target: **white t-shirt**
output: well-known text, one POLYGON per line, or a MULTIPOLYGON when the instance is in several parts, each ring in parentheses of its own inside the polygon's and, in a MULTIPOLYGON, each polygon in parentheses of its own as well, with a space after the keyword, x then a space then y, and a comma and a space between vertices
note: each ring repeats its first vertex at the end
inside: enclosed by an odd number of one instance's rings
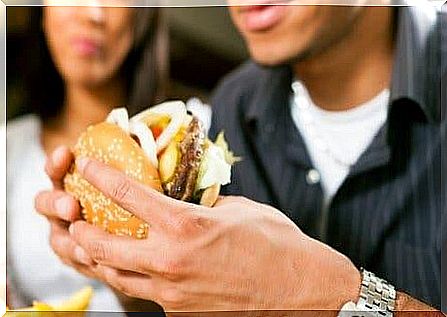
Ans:
POLYGON ((388 111, 389 89, 384 90, 371 100, 354 108, 344 111, 325 111, 314 104, 305 86, 300 81, 295 81, 292 85, 294 93, 291 100, 291 115, 305 142, 307 149, 316 171, 313 176, 314 180, 320 179, 325 197, 325 204, 329 203, 347 176, 351 166, 355 163, 370 144, 375 136, 386 120, 388 111))
POLYGON ((75 292, 87 285, 94 287, 94 293, 89 310, 112 311, 124 311, 112 291, 106 286, 97 281, 89 279, 62 263, 52 250, 49 243, 50 226, 47 220, 36 212, 34 206, 34 198, 39 191, 51 188, 51 183, 44 171, 45 155, 40 142, 41 128, 39 119, 33 115, 29 115, 7 123, 7 250, 8 262, 11 270, 7 273, 12 275, 13 283, 17 288, 16 292, 20 293, 29 300, 37 300, 49 303, 59 303, 67 299, 75 292))
MULTIPOLYGON (((325 205, 327 205, 345 179, 349 172, 350 167, 354 164, 369 145, 374 137, 387 119, 389 97, 390 93, 387 88, 372 99, 365 103, 346 111, 325 111, 314 104, 305 86, 300 81, 295 81, 292 85, 294 92, 291 99, 291 114, 295 124, 302 135, 313 164, 316 170, 309 174, 311 183, 320 181, 325 195, 325 205)), ((188 109, 205 123, 205 127, 209 129, 212 114, 209 106, 197 100, 190 101, 187 105, 188 109)))

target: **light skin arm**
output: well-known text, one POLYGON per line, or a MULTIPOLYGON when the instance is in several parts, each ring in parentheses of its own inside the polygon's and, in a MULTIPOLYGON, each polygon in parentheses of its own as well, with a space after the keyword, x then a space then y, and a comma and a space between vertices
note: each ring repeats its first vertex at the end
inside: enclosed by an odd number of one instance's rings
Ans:
POLYGON ((397 292, 396 309, 397 313, 394 315, 398 317, 400 316, 404 317, 406 312, 424 311, 427 314, 423 316, 444 316, 443 314, 432 307, 402 292, 397 292))
MULTIPOLYGON (((323 309, 332 311, 334 316, 346 301, 357 301, 360 287, 360 273, 346 257, 320 242, 303 234, 299 228, 280 212, 274 208, 239 197, 220 198, 215 207, 211 209, 171 199, 139 184, 118 171, 92 160, 77 161, 79 170, 88 181, 123 207, 150 224, 152 232, 146 240, 139 240, 111 235, 83 221, 75 221, 70 227, 69 237, 83 252, 57 252, 66 263, 84 262, 92 274, 127 295, 157 302, 167 311, 243 310, 266 309, 323 309)), ((51 219, 60 212, 52 202, 61 192, 55 192, 45 195, 39 195, 36 200, 37 209, 51 219)), ((399 292, 397 304, 397 310, 431 310, 428 306, 399 292)), ((53 240, 62 239, 61 232, 52 231, 53 240)))

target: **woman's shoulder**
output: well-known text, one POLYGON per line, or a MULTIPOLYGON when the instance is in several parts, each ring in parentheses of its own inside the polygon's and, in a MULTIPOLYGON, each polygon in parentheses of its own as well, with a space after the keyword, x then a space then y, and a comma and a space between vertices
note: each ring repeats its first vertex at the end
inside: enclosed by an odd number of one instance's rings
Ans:
POLYGON ((33 132, 34 133, 40 129, 40 120, 38 116, 34 114, 27 114, 7 121, 7 137, 26 136, 33 132))
POLYGON ((18 153, 24 153, 24 150, 29 150, 31 145, 39 143, 40 131, 40 120, 38 116, 32 114, 28 114, 11 120, 8 120, 6 125, 7 147, 7 154, 9 159, 14 156, 18 153))

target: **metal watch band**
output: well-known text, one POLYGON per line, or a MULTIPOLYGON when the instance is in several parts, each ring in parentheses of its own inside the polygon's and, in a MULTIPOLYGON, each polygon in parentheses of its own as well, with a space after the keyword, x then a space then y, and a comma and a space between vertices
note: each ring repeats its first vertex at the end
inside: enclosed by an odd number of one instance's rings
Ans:
POLYGON ((395 308, 396 292, 394 287, 384 280, 377 277, 372 273, 362 269, 362 280, 359 300, 356 306, 358 310, 373 311, 377 312, 377 316, 391 317, 395 308))
POLYGON ((359 299, 357 303, 351 302, 347 302, 342 308, 337 317, 392 317, 395 306, 396 294, 395 288, 384 280, 377 277, 372 273, 362 269, 362 280, 359 299))

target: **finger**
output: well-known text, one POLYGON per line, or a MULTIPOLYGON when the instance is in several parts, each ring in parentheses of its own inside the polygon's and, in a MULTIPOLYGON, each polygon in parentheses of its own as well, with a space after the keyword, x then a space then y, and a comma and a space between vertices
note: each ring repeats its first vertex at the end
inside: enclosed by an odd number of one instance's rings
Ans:
POLYGON ((50 244, 53 250, 61 259, 65 261, 83 265, 87 266, 91 266, 96 264, 87 254, 76 242, 71 236, 68 231, 64 224, 62 224, 56 221, 50 221, 51 229, 50 244))
POLYGON ((156 224, 162 226, 169 224, 175 224, 177 217, 184 213, 190 213, 199 208, 206 208, 200 206, 191 204, 170 198, 130 178, 123 173, 100 162, 91 159, 83 158, 76 162, 78 169, 84 178, 119 205, 133 214, 151 224, 156 224))
POLYGON ((231 197, 235 197, 233 196, 227 196, 219 195, 215 202, 213 207, 218 207, 218 206, 226 204, 227 202, 230 198, 231 197))
POLYGON ((59 257, 62 263, 74 269, 85 276, 89 278, 97 279, 99 278, 96 273, 95 270, 95 266, 96 268, 97 264, 91 265, 85 265, 78 262, 73 261, 69 259, 59 257))
POLYGON ((96 264, 91 266, 89 266, 82 264, 66 261, 68 262, 64 262, 64 264, 73 268, 80 273, 85 276, 89 278, 96 279, 98 279, 98 277, 95 272, 94 269, 96 266, 96 264))
POLYGON ((137 273, 120 270, 101 265, 98 265, 95 269, 96 274, 105 282, 126 295, 131 297, 144 299, 147 300, 158 301, 157 291, 155 291, 155 285, 152 278, 150 276, 137 273))
POLYGON ((45 170, 51 180, 55 189, 63 189, 63 179, 65 175, 68 171, 74 159, 72 152, 68 148, 64 146, 60 146, 53 151, 51 155, 47 159, 45 167, 45 170))
POLYGON ((155 246, 152 239, 139 240, 128 237, 112 235, 95 226, 83 221, 77 221, 70 226, 69 230, 71 235, 78 245, 96 262, 100 264, 110 266, 117 269, 126 270, 144 274, 154 272, 156 259, 158 255, 163 253, 163 247, 160 245, 155 246))
POLYGON ((259 203, 249 199, 243 196, 235 196, 229 195, 231 196, 219 196, 213 208, 220 207, 235 204, 249 206, 259 206, 259 203))
POLYGON ((87 277, 90 278, 94 279, 98 279, 98 277, 95 272, 94 269, 96 266, 96 265, 91 266, 87 266, 82 264, 74 263, 66 263, 66 265, 73 267, 75 270, 87 277))
POLYGON ((68 222, 72 222, 76 220, 80 219, 81 213, 81 209, 78 202, 70 195, 65 192, 61 190, 55 190, 51 191, 43 191, 38 194, 35 199, 35 209, 41 214, 47 217, 60 219, 68 222))
POLYGON ((86 265, 79 263, 80 262, 69 260, 71 259, 63 258, 59 257, 62 263, 68 266, 73 268, 80 273, 89 278, 98 279, 98 276, 96 275, 95 268, 97 264, 90 265, 86 265))

